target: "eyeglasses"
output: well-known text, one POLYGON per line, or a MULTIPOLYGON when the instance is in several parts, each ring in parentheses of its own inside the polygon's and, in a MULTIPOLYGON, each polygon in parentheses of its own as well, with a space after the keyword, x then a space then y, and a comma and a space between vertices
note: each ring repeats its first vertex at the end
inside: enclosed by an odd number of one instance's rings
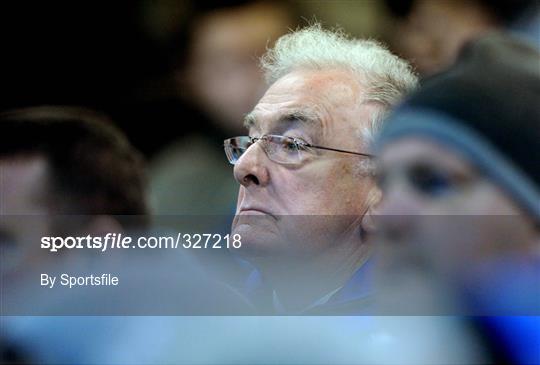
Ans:
POLYGON ((277 135, 264 135, 260 137, 239 136, 231 138, 224 141, 224 147, 226 155, 230 163, 235 165, 248 148, 260 140, 261 146, 270 160, 282 164, 297 165, 303 163, 313 153, 312 149, 318 149, 344 153, 368 157, 374 157, 369 154, 313 145, 307 143, 292 137, 281 136, 277 135))

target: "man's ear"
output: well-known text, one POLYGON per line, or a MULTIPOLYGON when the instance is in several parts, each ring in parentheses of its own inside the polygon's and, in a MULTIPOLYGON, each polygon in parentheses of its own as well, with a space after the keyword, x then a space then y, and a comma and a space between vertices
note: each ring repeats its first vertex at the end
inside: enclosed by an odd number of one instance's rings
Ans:
POLYGON ((375 186, 369 191, 366 201, 367 210, 362 219, 361 223, 361 227, 362 231, 368 235, 372 234, 376 230, 376 226, 375 217, 378 206, 382 198, 382 193, 380 189, 375 186))

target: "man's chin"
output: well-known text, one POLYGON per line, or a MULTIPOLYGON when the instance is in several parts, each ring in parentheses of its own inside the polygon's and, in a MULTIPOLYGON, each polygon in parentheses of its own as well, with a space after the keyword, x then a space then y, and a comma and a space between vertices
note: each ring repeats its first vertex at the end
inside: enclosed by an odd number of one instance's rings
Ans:
POLYGON ((276 221, 273 217, 266 215, 237 215, 232 223, 231 236, 238 234, 240 235, 241 247, 232 250, 246 257, 264 257, 272 254, 272 252, 279 251, 280 247, 280 232, 276 225, 276 221))

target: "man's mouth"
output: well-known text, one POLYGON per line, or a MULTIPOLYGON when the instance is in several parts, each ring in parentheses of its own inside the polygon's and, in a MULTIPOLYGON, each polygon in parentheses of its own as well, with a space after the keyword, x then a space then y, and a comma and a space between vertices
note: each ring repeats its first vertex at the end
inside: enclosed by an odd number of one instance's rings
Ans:
POLYGON ((252 216, 259 215, 257 216, 266 215, 275 218, 273 214, 266 210, 260 207, 252 206, 245 206, 247 207, 243 207, 238 210, 237 215, 254 215, 252 216))
POLYGON ((239 215, 267 215, 267 213, 259 210, 253 209, 244 209, 246 210, 241 210, 239 213, 239 215))

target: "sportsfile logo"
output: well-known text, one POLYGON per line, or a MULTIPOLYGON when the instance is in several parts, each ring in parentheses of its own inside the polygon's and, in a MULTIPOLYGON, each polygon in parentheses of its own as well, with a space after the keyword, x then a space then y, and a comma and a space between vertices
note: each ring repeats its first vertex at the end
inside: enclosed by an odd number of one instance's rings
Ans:
POLYGON ((127 249, 131 248, 148 249, 154 249, 201 248, 205 249, 210 248, 218 249, 225 248, 240 248, 242 245, 242 238, 240 234, 236 234, 232 235, 228 234, 224 235, 216 233, 179 233, 175 236, 171 235, 165 236, 140 236, 135 239, 133 237, 120 233, 108 233, 104 236, 94 236, 90 235, 82 236, 69 236, 65 237, 55 236, 46 236, 41 238, 41 248, 52 252, 56 252, 62 249, 94 249, 104 252, 110 249, 127 249))

